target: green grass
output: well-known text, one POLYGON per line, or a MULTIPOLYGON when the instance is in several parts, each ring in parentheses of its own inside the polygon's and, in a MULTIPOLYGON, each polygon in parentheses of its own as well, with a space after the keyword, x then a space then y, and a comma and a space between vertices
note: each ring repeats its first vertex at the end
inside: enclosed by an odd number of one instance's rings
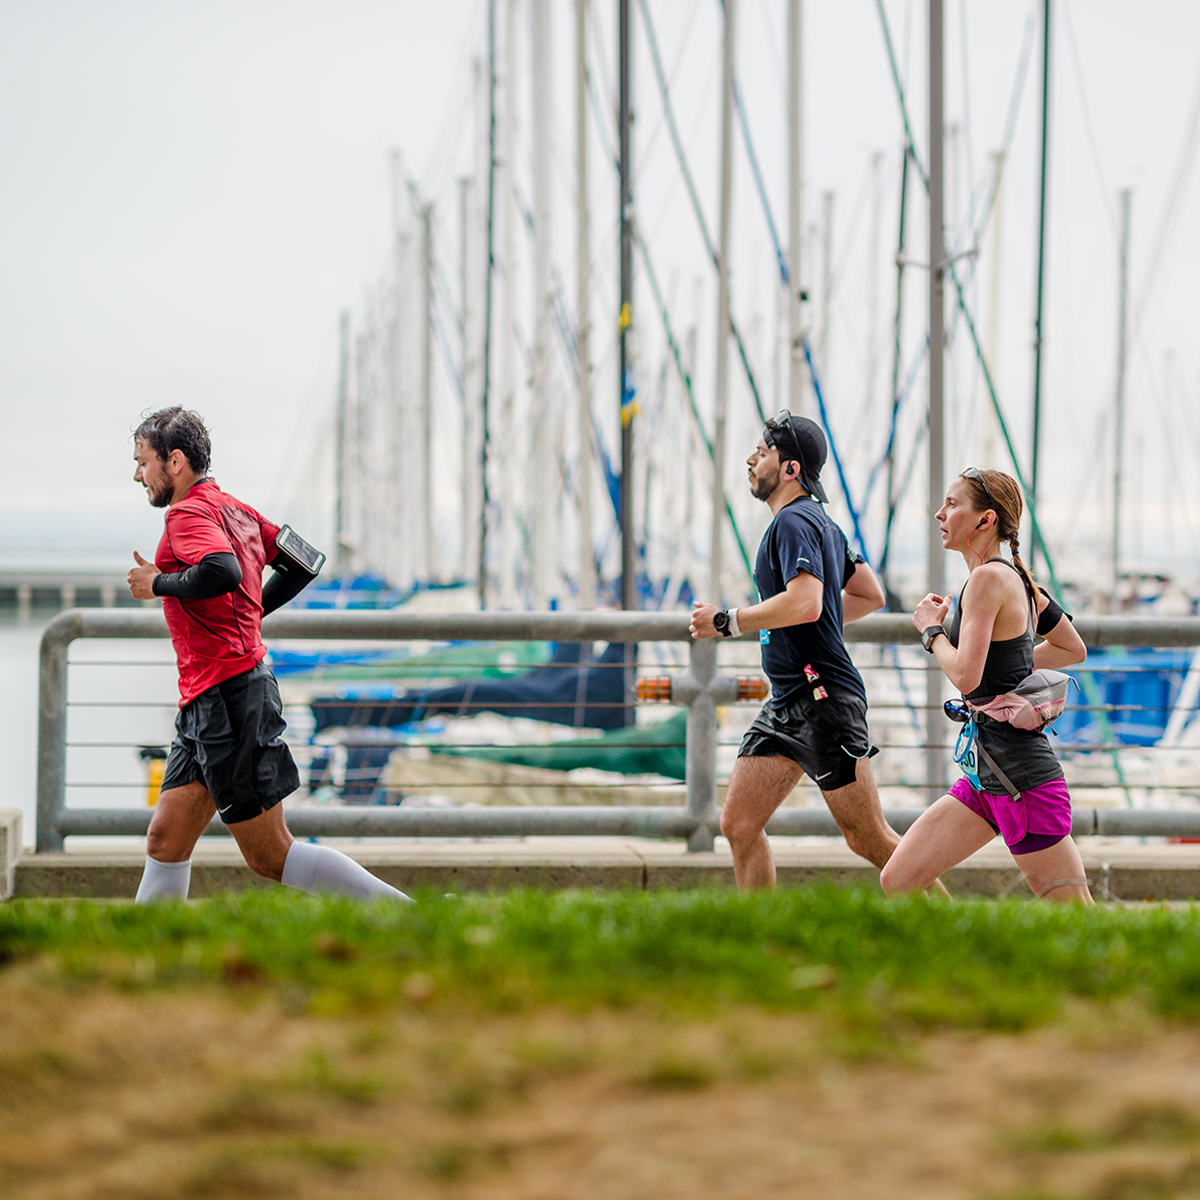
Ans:
POLYGON ((547 1004, 576 1007, 644 1005, 703 1013, 746 1002, 771 1010, 809 1010, 835 1018, 844 1033, 936 1028, 1024 1029, 1052 1020, 1071 999, 1106 1000, 1134 996, 1165 1016, 1200 1017, 1200 916, 1195 909, 1058 907, 1018 901, 887 900, 875 892, 817 888, 746 897, 720 890, 659 893, 520 892, 447 901, 432 897, 410 907, 318 900, 279 890, 253 891, 197 903, 149 908, 86 902, 16 901, 0 907, 0 966, 35 961, 46 978, 68 987, 94 980, 134 990, 204 984, 251 993, 269 990, 292 1010, 330 1014, 408 1006, 520 1011, 547 1004))

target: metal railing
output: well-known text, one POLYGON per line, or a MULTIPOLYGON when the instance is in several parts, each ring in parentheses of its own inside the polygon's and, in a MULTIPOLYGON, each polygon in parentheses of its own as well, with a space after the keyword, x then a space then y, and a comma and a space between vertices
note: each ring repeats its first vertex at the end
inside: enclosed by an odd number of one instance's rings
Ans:
MULTIPOLYGON (((450 808, 390 806, 288 809, 288 825, 298 836, 479 837, 571 835, 601 835, 685 838, 691 851, 711 850, 719 824, 717 801, 717 707, 737 700, 738 679, 718 672, 718 640, 691 642, 685 613, 513 613, 409 614, 397 611, 283 611, 263 621, 265 638, 319 641, 532 641, 633 643, 674 642, 687 644, 688 671, 673 680, 672 702, 687 706, 684 808, 611 806, 450 808)), ((68 651, 77 639, 166 639, 167 629, 160 610, 75 610, 62 613, 47 626, 41 643, 39 693, 37 850, 56 851, 70 835, 145 835, 152 813, 148 808, 85 808, 66 805, 68 651)), ((1200 644, 1200 618, 1081 617, 1075 625, 1089 646, 1195 647, 1200 644)), ((1200 837, 1200 810, 1076 808, 1074 815, 1075 834, 1200 837)), ((910 646, 919 640, 907 615, 877 614, 846 627, 847 642, 910 646)), ((769 834, 835 837, 840 831, 827 809, 780 808, 768 824, 769 834)), ((922 808, 888 808, 885 816, 898 831, 907 830, 922 808)), ((227 832, 215 818, 207 833, 227 832)), ((934 748, 944 764, 947 747, 934 748)))

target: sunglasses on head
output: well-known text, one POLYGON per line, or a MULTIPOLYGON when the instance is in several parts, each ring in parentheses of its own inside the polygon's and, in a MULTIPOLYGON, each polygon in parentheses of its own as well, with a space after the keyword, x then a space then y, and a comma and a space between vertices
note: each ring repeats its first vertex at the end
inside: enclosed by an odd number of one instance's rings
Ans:
POLYGON ((796 438, 791 426, 791 415, 787 410, 783 410, 774 417, 767 419, 764 424, 764 441, 769 449, 775 449, 790 459, 798 459, 798 448, 795 444, 796 438), (781 445, 781 440, 791 444, 787 446, 781 445))
POLYGON ((960 473, 962 477, 969 479, 979 484, 983 491, 987 503, 987 507, 998 511, 998 507, 992 496, 985 480, 981 472, 977 468, 971 467, 967 467, 960 473))

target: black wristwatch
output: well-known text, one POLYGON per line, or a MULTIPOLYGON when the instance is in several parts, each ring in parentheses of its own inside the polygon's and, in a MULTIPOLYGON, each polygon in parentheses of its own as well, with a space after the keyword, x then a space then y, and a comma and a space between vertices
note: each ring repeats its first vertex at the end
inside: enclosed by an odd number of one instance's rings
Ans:
POLYGON ((933 652, 932 644, 935 638, 940 635, 945 635, 945 630, 942 625, 938 624, 929 627, 922 631, 921 636, 921 643, 926 652, 932 654, 933 652))
POLYGON ((714 627, 722 636, 727 638, 732 636, 730 613, 726 610, 718 610, 712 618, 714 627))

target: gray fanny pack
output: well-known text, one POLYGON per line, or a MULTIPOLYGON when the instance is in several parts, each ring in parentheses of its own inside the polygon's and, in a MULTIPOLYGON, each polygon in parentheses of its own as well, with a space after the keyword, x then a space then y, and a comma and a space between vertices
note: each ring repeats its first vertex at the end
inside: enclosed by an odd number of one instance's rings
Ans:
MULTIPOLYGON (((1031 732, 1043 732, 1064 711, 1070 685, 1076 682, 1071 675, 1049 669, 1038 669, 1021 681, 1012 691, 982 700, 950 702, 945 706, 947 714, 954 720, 974 725, 980 715, 1031 732)), ((970 732, 970 747, 994 774, 1011 797, 1019 798, 1021 793, 986 750, 972 728, 970 732)))
POLYGON ((1026 677, 1012 691, 983 700, 966 702, 971 710, 1023 730, 1040 732, 1052 723, 1065 709, 1069 687, 1075 680, 1069 674, 1049 669, 1037 669, 1026 677))

